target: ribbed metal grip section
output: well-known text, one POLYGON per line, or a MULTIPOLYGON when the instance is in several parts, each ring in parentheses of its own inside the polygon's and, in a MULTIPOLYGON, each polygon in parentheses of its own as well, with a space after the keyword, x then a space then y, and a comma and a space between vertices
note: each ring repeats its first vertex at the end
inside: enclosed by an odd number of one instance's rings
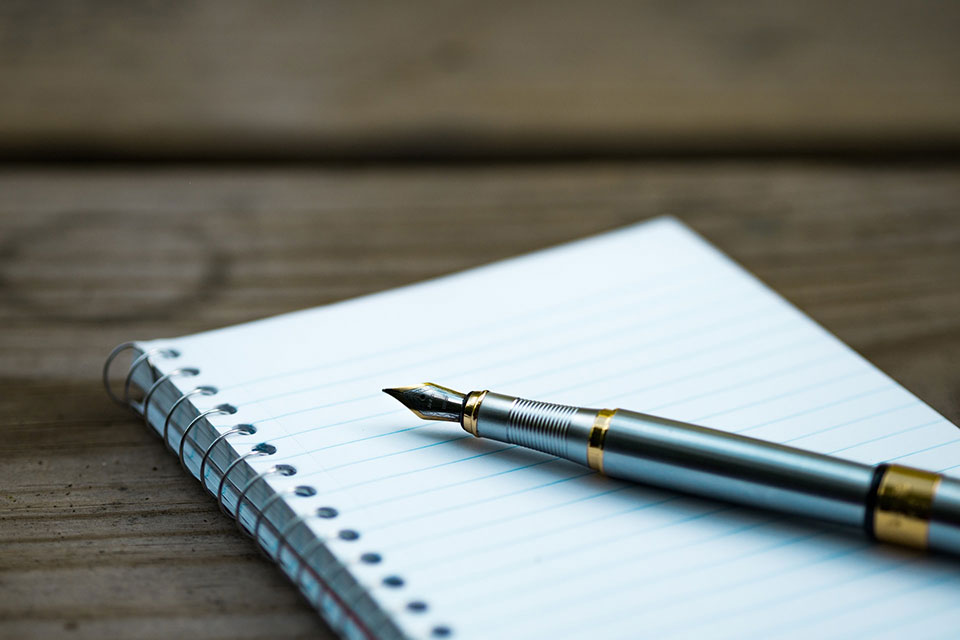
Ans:
POLYGON ((566 435, 576 408, 571 406, 553 404, 522 399, 518 399, 510 409, 507 435, 510 442, 557 456, 566 457, 566 435))

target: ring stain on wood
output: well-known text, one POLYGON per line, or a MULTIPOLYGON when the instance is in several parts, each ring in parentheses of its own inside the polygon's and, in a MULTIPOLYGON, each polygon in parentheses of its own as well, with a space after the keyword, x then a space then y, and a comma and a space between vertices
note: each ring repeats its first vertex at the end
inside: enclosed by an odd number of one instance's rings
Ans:
POLYGON ((47 221, 6 236, 0 244, 0 295, 5 302, 21 310, 33 321, 71 323, 116 323, 145 318, 164 320, 195 311, 197 304, 214 302, 225 285, 230 266, 229 256, 221 249, 207 226, 190 221, 185 214, 171 219, 152 216, 129 216, 118 212, 81 211, 51 216, 47 221), (118 269, 118 260, 126 260, 126 265, 118 269))

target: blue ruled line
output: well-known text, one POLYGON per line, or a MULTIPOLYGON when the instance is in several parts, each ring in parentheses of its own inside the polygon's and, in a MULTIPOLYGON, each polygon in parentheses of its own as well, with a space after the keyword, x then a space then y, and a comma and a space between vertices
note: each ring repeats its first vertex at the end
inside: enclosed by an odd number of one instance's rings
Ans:
MULTIPOLYGON (((408 350, 415 350, 435 344, 437 340, 454 340, 459 337, 474 336, 479 329, 487 332, 499 326, 510 326, 516 324, 521 318, 555 317, 554 309, 582 308, 575 303, 588 301, 612 292, 632 292, 645 289, 651 283, 661 282, 664 274, 660 273, 653 278, 637 280, 625 285, 612 287, 596 292, 592 292, 577 299, 564 301, 547 307, 539 307, 523 314, 504 317, 496 321, 478 326, 472 326, 439 336, 432 335, 427 339, 364 355, 351 357, 330 363, 302 368, 250 379, 227 386, 221 387, 221 391, 230 390, 253 384, 322 370, 369 359, 380 359, 387 355, 399 353, 408 350)), ((688 285, 711 285, 714 281, 721 280, 721 276, 704 278, 700 270, 704 262, 694 262, 678 272, 681 277, 691 273, 696 275, 682 283, 680 287, 673 286, 662 289, 660 293, 670 293, 683 292, 688 285)), ((408 286, 419 286, 427 283, 416 283, 408 286)), ((631 300, 626 306, 634 304, 636 300, 631 300)), ((644 300, 656 299, 655 295, 644 300)))
POLYGON ((852 449, 868 444, 886 439, 912 431, 938 424, 942 422, 941 420, 935 420, 907 428, 888 434, 862 441, 856 444, 845 447, 828 452, 829 454, 833 454, 852 449))

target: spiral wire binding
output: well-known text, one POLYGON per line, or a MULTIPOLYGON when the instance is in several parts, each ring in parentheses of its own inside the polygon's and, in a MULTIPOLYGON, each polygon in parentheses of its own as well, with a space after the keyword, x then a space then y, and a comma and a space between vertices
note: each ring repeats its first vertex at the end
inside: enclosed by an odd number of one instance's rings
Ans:
MULTIPOLYGON (((138 406, 144 420, 144 424, 149 430, 149 420, 148 415, 150 402, 157 389, 161 387, 163 383, 172 378, 178 376, 194 376, 199 374, 199 370, 191 367, 179 367, 157 379, 147 392, 143 400, 138 406)), ((150 429, 151 433, 154 430, 150 429)))
POLYGON ((276 452, 276 447, 267 443, 261 443, 256 445, 247 453, 240 456, 229 465, 223 472, 218 485, 216 496, 219 508, 224 515, 230 515, 224 502, 225 496, 223 492, 231 472, 241 463, 251 458, 271 455, 276 452))
MULTIPOLYGON (((206 449, 201 460, 199 475, 203 488, 213 495, 213 493, 207 486, 205 479, 205 471, 208 461, 211 461, 210 455, 216 445, 231 435, 239 433, 246 435, 256 434, 257 430, 255 426, 247 424, 240 424, 217 436, 206 449)), ((218 469, 222 474, 222 469, 218 469)))
MULTIPOLYGON (((178 455, 181 465, 185 471, 189 471, 186 464, 185 455, 185 447, 190 433, 195 426, 203 421, 207 416, 220 414, 227 415, 233 414, 237 411, 236 407, 228 404, 221 404, 213 408, 200 412, 188 425, 181 435, 180 445, 179 446, 178 455)), ((201 475, 200 481, 203 483, 203 479, 201 475)))
POLYGON ((291 476, 296 474, 296 468, 290 465, 284 464, 278 464, 260 473, 250 480, 245 485, 238 495, 237 502, 233 513, 233 517, 236 521, 241 532, 246 533, 241 526, 241 521, 240 517, 241 509, 249 491, 257 482, 270 475, 279 474, 285 476, 291 476))
MULTIPOLYGON (((295 487, 275 492, 273 496, 266 500, 263 505, 259 508, 251 535, 256 542, 260 540, 259 531, 261 524, 265 521, 265 516, 272 505, 285 496, 289 495, 301 497, 312 497, 318 493, 314 487, 306 485, 300 485, 295 487)), ((266 519, 276 534, 279 535, 279 532, 273 523, 266 519)))
POLYGON ((183 402, 192 397, 198 395, 203 395, 207 396, 216 394, 218 390, 214 387, 208 386, 199 386, 181 395, 172 405, 165 417, 162 432, 162 438, 168 450, 173 451, 173 447, 169 441, 169 432, 170 420, 176 410, 183 402))
MULTIPOLYGON (((277 490, 258 508, 248 495, 256 484, 271 475, 294 476, 298 470, 290 464, 278 464, 258 473, 241 487, 229 479, 232 472, 243 462, 252 458, 273 455, 278 449, 270 443, 261 442, 231 462, 224 470, 210 456, 217 446, 233 434, 252 435, 258 430, 251 424, 237 424, 215 437, 202 453, 198 479, 205 490, 215 497, 222 513, 235 519, 240 530, 255 541, 259 549, 278 564, 282 563, 285 548, 295 556, 296 566, 293 582, 305 591, 304 572, 310 573, 319 591, 315 604, 319 609, 324 595, 332 599, 338 611, 361 633, 369 638, 376 638, 378 627, 371 627, 359 618, 352 604, 366 593, 369 588, 358 580, 351 593, 339 594, 332 586, 339 577, 357 563, 372 565, 380 564, 384 558, 378 553, 364 552, 353 562, 342 561, 331 575, 324 577, 310 565, 311 557, 332 538, 311 531, 313 538, 303 549, 297 551, 288 538, 299 527, 314 519, 332 520, 339 516, 337 509, 327 506, 317 508, 313 513, 295 515, 280 528, 267 515, 273 506, 287 497, 312 497, 318 494, 314 486, 302 485, 277 490), (276 535, 277 545, 272 555, 266 548, 266 541, 260 539, 260 529, 266 523, 276 535), (244 504, 257 512, 251 529, 244 528, 240 516, 244 504), (215 494, 207 485, 205 476, 209 464, 220 476, 215 494), (232 514, 228 510, 225 501, 228 480, 238 495, 232 514)), ((196 367, 179 367, 157 378, 138 403, 130 397, 134 374, 138 368, 155 356, 177 358, 182 354, 173 348, 156 348, 145 351, 133 359, 124 380, 122 397, 117 396, 110 387, 109 370, 114 361, 123 351, 136 349, 136 342, 124 342, 113 349, 105 361, 102 372, 102 380, 107 394, 112 401, 142 415, 145 424, 151 432, 148 414, 155 392, 166 382, 175 377, 192 377, 201 374, 196 367)), ((182 431, 176 452, 182 467, 192 475, 186 463, 185 446, 192 430, 210 416, 235 414, 238 408, 228 404, 221 404, 210 409, 200 410, 182 431)), ((182 394, 174 401, 164 417, 161 436, 167 449, 175 450, 168 437, 172 417, 181 404, 196 396, 212 396, 218 392, 217 388, 202 384, 182 394)), ((344 541, 352 542, 360 539, 360 534, 353 529, 340 529, 334 537, 344 541)), ((405 583, 397 576, 386 576, 381 583, 387 587, 400 588, 405 583)), ((405 608, 409 611, 418 612, 427 611, 426 603, 411 600, 405 608)), ((447 637, 452 634, 448 627, 439 625, 432 628, 432 637, 447 637)), ((195 439, 191 438, 194 449, 198 450, 195 439)))
POLYGON ((153 349, 145 352, 133 360, 130 366, 124 382, 124 391, 122 399, 113 392, 109 379, 109 369, 116 357, 127 350, 136 349, 136 342, 124 342, 113 349, 105 361, 102 371, 102 380, 107 394, 117 405, 128 407, 135 411, 138 409, 130 402, 129 393, 130 384, 134 373, 140 364, 149 360, 150 356, 157 355, 172 358, 179 357, 180 353, 173 349, 153 349))
POLYGON ((134 374, 140 365, 149 361, 149 358, 154 355, 161 355, 167 358, 178 358, 180 354, 177 350, 169 349, 156 348, 143 353, 132 362, 124 381, 123 390, 123 402, 136 412, 137 410, 136 406, 130 397, 130 390, 134 374))

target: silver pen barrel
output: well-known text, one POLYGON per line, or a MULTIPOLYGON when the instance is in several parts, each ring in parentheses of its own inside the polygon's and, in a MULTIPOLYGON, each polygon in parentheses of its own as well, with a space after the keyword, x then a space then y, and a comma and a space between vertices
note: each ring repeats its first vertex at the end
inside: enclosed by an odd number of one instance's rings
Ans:
POLYGON ((752 438, 626 410, 589 409, 527 400, 484 391, 467 393, 463 403, 462 426, 473 435, 519 445, 586 465, 609 476, 754 507, 779 511, 865 529, 871 537, 893 543, 960 554, 960 481, 937 474, 898 465, 866 465, 752 438))

